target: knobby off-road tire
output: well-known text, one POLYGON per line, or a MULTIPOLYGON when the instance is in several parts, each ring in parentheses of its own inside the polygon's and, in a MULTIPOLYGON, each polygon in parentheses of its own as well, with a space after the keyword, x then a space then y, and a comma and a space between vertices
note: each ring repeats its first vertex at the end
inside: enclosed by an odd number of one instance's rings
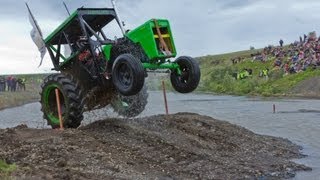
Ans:
POLYGON ((45 78, 43 83, 41 87, 42 88, 41 97, 41 101, 43 116, 47 121, 49 126, 50 124, 53 129, 59 127, 59 119, 57 107, 55 89, 59 89, 60 103, 63 122, 65 128, 76 128, 80 125, 83 118, 83 99, 81 94, 80 85, 76 81, 76 80, 69 76, 62 74, 52 74, 45 78))
MULTIPOLYGON (((144 85, 141 91, 135 95, 131 96, 124 96, 119 93, 118 92, 112 101, 111 104, 112 108, 113 106, 114 111, 118 113, 120 115, 126 117, 134 117, 139 115, 145 108, 148 102, 148 98, 147 87, 148 86, 144 85)), ((120 56, 118 55, 125 54, 130 54, 141 61, 142 62, 146 62, 148 58, 147 57, 140 45, 134 43, 130 40, 127 38, 120 38, 114 46, 112 46, 111 53, 111 62, 115 62, 116 58, 120 56)))
POLYGON ((182 74, 180 75, 175 71, 172 72, 170 77, 172 86, 177 92, 184 93, 189 93, 196 89, 199 83, 201 74, 200 71, 199 64, 192 58, 187 56, 183 56, 178 58, 177 58, 175 62, 180 66, 181 72, 182 74))
POLYGON ((117 41, 117 43, 113 45, 111 51, 111 55, 110 62, 112 62, 113 63, 118 56, 122 54, 131 54, 142 62, 144 62, 148 61, 148 58, 141 46, 138 44, 136 44, 129 39, 125 37, 123 38, 119 38, 117 41))
POLYGON ((137 94, 142 88, 144 84, 145 78, 145 73, 141 61, 130 54, 122 54, 117 57, 113 65, 112 70, 112 77, 113 83, 118 91, 123 95, 125 96, 129 96, 137 94))
POLYGON ((148 98, 147 86, 145 84, 142 89, 138 94, 131 96, 124 96, 120 94, 117 95, 111 103, 111 105, 115 112, 116 112, 120 115, 128 118, 135 117, 142 113, 146 106, 148 102, 147 100, 148 98))

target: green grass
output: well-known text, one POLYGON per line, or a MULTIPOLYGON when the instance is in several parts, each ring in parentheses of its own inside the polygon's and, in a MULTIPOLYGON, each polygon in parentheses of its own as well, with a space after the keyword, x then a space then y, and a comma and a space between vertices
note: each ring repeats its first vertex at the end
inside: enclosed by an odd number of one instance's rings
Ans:
POLYGON ((274 69, 273 64, 274 58, 271 58, 265 63, 257 61, 252 61, 250 55, 260 50, 249 50, 247 51, 243 51, 219 55, 200 57, 196 59, 200 61, 201 75, 201 81, 197 91, 213 92, 218 93, 240 95, 261 95, 266 96, 287 95, 293 87, 302 81, 316 76, 320 76, 320 70, 309 70, 295 74, 285 75, 282 70, 274 69), (235 80, 231 75, 241 71, 245 68, 253 70, 253 76, 246 79, 240 80, 235 80), (269 78, 267 81, 264 77, 259 77, 259 71, 268 68, 270 69, 269 78), (244 57, 244 61, 233 65, 230 59, 235 57, 244 57))
POLYGON ((2 160, 0 160, 0 177, 1 179, 4 178, 6 179, 9 175, 10 177, 10 174, 16 170, 17 168, 15 164, 8 164, 2 160))

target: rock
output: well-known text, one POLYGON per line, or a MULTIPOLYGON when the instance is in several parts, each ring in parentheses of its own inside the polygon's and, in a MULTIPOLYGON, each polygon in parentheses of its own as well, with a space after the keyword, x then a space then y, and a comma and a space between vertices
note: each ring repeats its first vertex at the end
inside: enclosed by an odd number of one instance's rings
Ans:
POLYGON ((56 164, 57 167, 63 167, 67 166, 67 161, 63 159, 59 159, 57 163, 56 164))

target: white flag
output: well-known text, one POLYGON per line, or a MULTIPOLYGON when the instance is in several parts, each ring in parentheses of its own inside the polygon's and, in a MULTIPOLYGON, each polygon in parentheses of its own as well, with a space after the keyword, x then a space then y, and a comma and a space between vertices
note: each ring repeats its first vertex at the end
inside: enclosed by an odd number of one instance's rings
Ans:
POLYGON ((42 33, 36 21, 33 17, 30 11, 29 12, 29 20, 32 26, 32 29, 30 33, 32 39, 38 48, 39 51, 41 55, 41 59, 40 63, 38 67, 40 67, 42 63, 44 57, 46 53, 46 48, 42 35, 42 33))

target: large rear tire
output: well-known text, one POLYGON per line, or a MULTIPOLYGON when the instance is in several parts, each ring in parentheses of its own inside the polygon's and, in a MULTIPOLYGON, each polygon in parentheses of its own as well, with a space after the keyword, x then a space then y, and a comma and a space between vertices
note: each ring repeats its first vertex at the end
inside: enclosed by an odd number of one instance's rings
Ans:
POLYGON ((139 59, 135 58, 133 55, 129 54, 123 54, 119 56, 118 56, 115 61, 112 68, 112 77, 113 83, 118 91, 123 95, 126 96, 136 95, 139 91, 140 92, 144 84, 145 78, 145 73, 142 64, 139 59))
POLYGON ((41 102, 43 115, 44 119, 46 119, 48 123, 53 129, 58 128, 60 124, 59 121, 56 99, 55 89, 58 89, 60 98, 60 103, 62 114, 63 124, 65 128, 76 128, 80 125, 83 118, 83 102, 79 84, 70 76, 62 74, 52 74, 45 78, 43 83, 41 87, 42 88, 41 97, 41 102))
POLYGON ((201 74, 200 71, 199 65, 196 60, 190 57, 186 56, 180 56, 182 57, 177 58, 175 62, 180 66, 181 71, 181 75, 180 75, 175 71, 172 72, 170 77, 172 86, 177 92, 184 93, 189 93, 195 90, 197 87, 199 83, 201 74))
POLYGON ((120 94, 117 95, 111 103, 111 105, 115 112, 117 112, 119 115, 130 118, 132 117, 136 117, 137 116, 143 112, 148 102, 147 100, 148 98, 147 86, 143 86, 142 90, 137 94, 132 96, 124 96, 120 94))

